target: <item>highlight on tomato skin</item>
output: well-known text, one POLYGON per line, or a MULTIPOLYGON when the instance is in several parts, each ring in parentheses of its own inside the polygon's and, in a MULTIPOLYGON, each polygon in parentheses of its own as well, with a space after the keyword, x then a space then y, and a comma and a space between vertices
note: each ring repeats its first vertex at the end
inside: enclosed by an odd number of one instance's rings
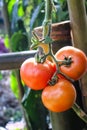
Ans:
POLYGON ((20 69, 20 75, 23 82, 30 88, 36 90, 40 90, 46 87, 46 86, 48 82, 51 78, 56 70, 55 64, 47 60, 42 64, 43 63, 37 63, 35 60, 35 58, 30 58, 26 60, 25 60, 21 66, 20 69))
POLYGON ((72 60, 71 66, 70 64, 69 66, 63 65, 61 66, 60 69, 62 72, 63 73, 69 77, 75 80, 80 80, 78 79, 83 78, 81 77, 85 74, 87 66, 87 61, 85 53, 81 50, 72 46, 64 46, 66 47, 62 47, 61 49, 56 52, 55 57, 58 61, 58 58, 60 60, 64 60, 65 57, 67 57, 71 56, 72 60))
POLYGON ((76 98, 76 91, 72 83, 65 79, 59 79, 57 83, 53 86, 47 86, 47 87, 43 89, 41 97, 43 105, 49 110, 55 112, 63 112, 71 108, 75 102, 76 98))

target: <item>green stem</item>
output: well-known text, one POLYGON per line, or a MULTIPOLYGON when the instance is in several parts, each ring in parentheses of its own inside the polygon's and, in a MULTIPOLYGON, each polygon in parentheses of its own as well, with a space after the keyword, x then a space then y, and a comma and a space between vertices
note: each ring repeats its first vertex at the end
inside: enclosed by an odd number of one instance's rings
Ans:
POLYGON ((72 108, 79 117, 86 123, 87 123, 87 116, 85 112, 75 103, 74 104, 72 108))
POLYGON ((3 8, 2 8, 4 19, 5 27, 6 35, 7 33, 10 39, 11 36, 11 25, 10 27, 11 24, 10 23, 8 11, 7 7, 7 3, 6 0, 3 0, 3 8))
POLYGON ((43 23, 43 35, 44 39, 46 36, 50 36, 51 27, 52 19, 52 15, 51 17, 52 13, 52 4, 53 4, 52 0, 45 0, 45 17, 43 23))
POLYGON ((45 0, 45 20, 46 22, 51 21, 51 17, 52 7, 52 1, 50 0, 45 0))
MULTIPOLYGON (((72 60, 57 60, 54 55, 52 49, 52 44, 49 43, 49 52, 45 55, 41 58, 43 58, 45 59, 49 56, 51 56, 56 65, 56 72, 54 74, 52 78, 55 79, 53 77, 54 77, 59 74, 63 75, 66 79, 73 83, 75 81, 69 77, 63 73, 62 73, 60 69, 60 65, 65 65, 69 64, 69 66, 72 62, 72 60), (46 58, 44 58, 44 57, 45 57, 46 58)), ((68 58, 68 57, 67 56, 67 58, 68 58)))

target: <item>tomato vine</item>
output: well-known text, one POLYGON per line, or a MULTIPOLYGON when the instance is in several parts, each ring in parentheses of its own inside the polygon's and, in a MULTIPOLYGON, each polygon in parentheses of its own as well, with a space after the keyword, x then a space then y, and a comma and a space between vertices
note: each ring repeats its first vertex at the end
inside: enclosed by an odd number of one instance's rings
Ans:
MULTIPOLYGON (((42 40, 39 40, 36 34, 34 33, 33 32, 34 36, 32 39, 32 43, 33 42, 35 47, 39 45, 42 41, 43 46, 44 44, 48 47, 48 51, 49 52, 45 53, 42 47, 38 47, 38 50, 35 56, 35 60, 36 61, 32 62, 34 66, 32 66, 36 69, 33 69, 32 67, 28 69, 31 70, 32 76, 27 74, 24 70, 23 72, 23 76, 26 81, 25 77, 27 77, 27 81, 31 80, 30 81, 30 82, 38 84, 39 83, 35 82, 35 78, 37 81, 37 74, 38 74, 38 80, 41 75, 43 78, 38 82, 43 84, 44 76, 41 74, 42 70, 42 69, 37 67, 40 65, 40 67, 43 67, 43 65, 50 55, 51 59, 51 62, 55 64, 56 65, 56 69, 55 73, 53 68, 54 75, 53 73, 51 74, 53 74, 51 78, 47 78, 46 82, 45 83, 44 87, 41 88, 41 86, 40 86, 41 90, 42 88, 44 89, 43 92, 45 91, 45 94, 42 96, 45 101, 45 103, 43 99, 43 101, 45 104, 47 99, 47 103, 48 105, 50 100, 51 102, 50 95, 48 100, 48 94, 45 98, 47 91, 49 94, 48 90, 50 90, 49 86, 47 86, 48 84, 57 89, 58 93, 59 91, 58 85, 59 85, 62 86, 63 89, 61 90, 63 90, 65 86, 64 83, 59 83, 60 82, 60 79, 58 82, 58 74, 60 74, 65 77, 64 82, 70 86, 70 88, 68 88, 73 90, 73 94, 71 98, 72 102, 74 103, 73 107, 69 103, 69 107, 66 107, 68 108, 63 110, 65 110, 69 109, 71 106, 75 112, 79 115, 81 119, 83 119, 86 123, 87 121, 87 120, 84 120, 85 117, 87 117, 86 113, 84 118, 82 115, 81 117, 78 113, 77 108, 77 106, 79 111, 81 114, 82 110, 78 107, 78 105, 76 105, 75 100, 76 96, 76 92, 75 91, 72 83, 75 79, 71 77, 70 77, 65 73, 62 70, 61 72, 61 67, 64 66, 67 68, 70 68, 73 63, 74 63, 74 60, 70 54, 70 52, 68 56, 64 55, 63 54, 63 59, 58 59, 53 53, 52 47, 53 41, 51 38, 51 30, 52 32, 51 26, 52 22, 51 17, 52 10, 54 6, 53 1, 51 0, 45 0, 45 18, 43 24, 43 36, 42 40), (41 69, 40 73, 35 74, 35 77, 33 81, 33 73, 34 71, 39 72, 39 70, 37 69, 41 69), (28 76, 30 76, 30 79, 28 79, 28 76), (64 85, 63 87, 62 85, 62 84, 64 85), (57 84, 57 87, 54 86, 56 86, 57 84), (47 80, 49 79, 49 81, 47 80), (45 88, 46 86, 46 90, 45 88)), ((81 50, 80 52, 79 50, 73 47, 68 47, 72 50, 73 48, 75 51, 80 53, 81 52, 82 55, 81 55, 84 60, 83 60, 85 64, 84 68, 83 68, 81 73, 79 77, 75 78, 78 79, 79 79, 84 72, 85 72, 87 64, 87 62, 85 54, 83 54, 81 50)), ((31 63, 29 60, 28 62, 29 66, 31 63)), ((59 100, 61 100, 61 97, 64 95, 58 94, 61 95, 61 96, 59 100)), ((54 96, 55 90, 54 93, 51 91, 54 96)), ((80 63, 83 61, 79 60, 80 63)), ((34 87, 35 89, 35 86, 32 86, 32 88, 34 87)), ((78 58, 80 59, 82 58, 80 57, 78 58)), ((74 69, 73 67, 72 72, 74 69)), ((74 65, 76 66, 78 64, 74 65)), ((51 106, 52 105, 48 106, 51 107, 51 106)), ((78 55, 76 56, 78 57, 78 55)), ((75 61, 76 63, 76 59, 75 61)), ((65 90, 67 90, 66 88, 65 90)), ((64 94, 66 95, 68 94, 64 94)), ((66 97, 68 96, 64 96, 66 97)), ((56 102, 57 103, 57 99, 56 102)), ((55 104, 57 105, 59 104, 55 104)), ((33 48, 33 45, 32 46, 33 48)), ((25 63, 26 65, 26 62, 25 63)), ((78 72, 79 74, 79 71, 78 72)), ((69 95, 70 97, 70 94, 69 95)), ((55 99, 54 100, 55 102, 55 99)), ((53 102, 52 103, 53 105, 53 102)), ((63 105, 63 102, 62 103, 63 105)))
MULTIPOLYGON (((43 62, 42 63, 45 61, 48 56, 52 56, 50 57, 52 58, 56 65, 57 70, 56 71, 51 79, 51 81, 52 79, 54 84, 55 84, 54 80, 55 78, 57 83, 56 75, 59 74, 63 75, 63 76, 71 82, 75 81, 69 77, 65 74, 61 72, 60 67, 61 66, 67 65, 68 66, 72 64, 73 62, 72 58, 71 56, 67 57, 65 56, 64 60, 59 60, 59 59, 57 60, 54 55, 52 49, 52 44, 53 42, 50 36, 51 32, 51 27, 52 21, 51 19, 52 7, 54 7, 53 1, 51 0, 45 0, 45 18, 43 24, 43 39, 39 41, 37 36, 35 36, 36 34, 34 35, 37 40, 36 41, 38 42, 37 47, 41 41, 43 45, 44 44, 48 44, 49 46, 48 53, 44 54, 43 49, 39 47, 39 51, 38 54, 42 54, 42 56, 40 55, 36 56, 39 57, 39 62, 43 62)), ((87 123, 87 116, 75 102, 72 108, 73 108, 73 109, 82 120, 87 123), (81 113, 84 113, 84 116, 81 116, 81 113)), ((35 43, 35 40, 34 41, 35 43)), ((52 85, 52 82, 51 83, 52 85)))

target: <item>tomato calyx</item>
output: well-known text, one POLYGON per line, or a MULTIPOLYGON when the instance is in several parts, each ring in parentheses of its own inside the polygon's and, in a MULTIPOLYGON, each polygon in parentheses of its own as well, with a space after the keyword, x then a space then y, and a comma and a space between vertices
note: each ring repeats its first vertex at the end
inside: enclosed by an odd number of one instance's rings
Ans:
POLYGON ((31 44, 30 49, 34 49, 38 47, 40 43, 42 43, 45 44, 43 43, 48 44, 52 44, 53 42, 52 38, 48 35, 44 38, 43 39, 39 39, 39 38, 35 32, 33 31, 32 33, 33 37, 31 38, 32 46, 31 44))
POLYGON ((58 81, 58 77, 56 73, 57 72, 55 72, 51 79, 48 81, 48 84, 51 86, 55 85, 58 81))
POLYGON ((59 63, 59 66, 66 65, 64 66, 69 67, 73 62, 72 57, 70 56, 64 56, 64 61, 63 59, 61 63, 59 63))
POLYGON ((58 81, 60 78, 60 77, 64 77, 62 78, 66 79, 72 83, 75 81, 63 73, 58 69, 57 71, 56 69, 56 71, 52 77, 49 81, 48 84, 51 86, 55 85, 58 81), (62 76, 57 76, 60 75, 62 76))
POLYGON ((35 59, 37 63, 44 63, 46 59, 46 57, 42 47, 38 47, 37 53, 35 55, 35 59))

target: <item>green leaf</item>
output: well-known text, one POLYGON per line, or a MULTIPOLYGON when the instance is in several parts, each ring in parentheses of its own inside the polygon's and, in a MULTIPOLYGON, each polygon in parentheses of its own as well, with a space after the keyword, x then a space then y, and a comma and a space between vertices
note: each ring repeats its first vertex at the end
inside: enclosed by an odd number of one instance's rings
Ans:
POLYGON ((21 2, 18 7, 18 16, 21 17, 24 15, 24 10, 23 9, 22 2, 21 2))
POLYGON ((9 0, 8 5, 8 11, 10 15, 11 15, 13 7, 16 1, 17 0, 9 0))
POLYGON ((17 32, 13 34, 11 38, 11 47, 13 52, 17 51, 21 51, 28 50, 28 39, 26 34, 19 32, 17 32))
POLYGON ((0 74, 0 80, 4 79, 3 78, 1 71, 0 74))
MULTIPOLYGON (((44 4, 43 2, 40 4, 35 8, 33 14, 32 12, 32 16, 30 22, 30 28, 32 29, 33 28, 36 21, 38 21, 38 16, 39 16, 40 13, 40 17, 41 18, 42 14, 41 16, 40 12, 41 14, 41 9, 43 8, 44 4)), ((41 20, 40 18, 39 20, 40 22, 41 20)))
POLYGON ((12 32, 15 32, 17 27, 16 28, 17 24, 16 26, 17 22, 18 18, 19 20, 18 13, 18 2, 16 2, 13 7, 12 10, 11 22, 11 26, 12 32))
POLYGON ((24 10, 25 10, 29 3, 29 0, 22 0, 23 2, 23 6, 24 10))
POLYGON ((10 76, 10 81, 11 89, 13 92, 16 98, 19 98, 19 93, 18 84, 14 71, 13 71, 10 76))
POLYGON ((4 39, 4 43, 7 49, 8 47, 10 50, 10 41, 8 35, 6 35, 4 39))
POLYGON ((46 130, 47 126, 46 118, 47 114, 47 111, 44 107, 41 101, 41 91, 36 91, 28 89, 27 89, 23 99, 22 102, 23 105, 27 113, 32 126, 33 130, 37 130, 41 129, 42 130, 46 130))

